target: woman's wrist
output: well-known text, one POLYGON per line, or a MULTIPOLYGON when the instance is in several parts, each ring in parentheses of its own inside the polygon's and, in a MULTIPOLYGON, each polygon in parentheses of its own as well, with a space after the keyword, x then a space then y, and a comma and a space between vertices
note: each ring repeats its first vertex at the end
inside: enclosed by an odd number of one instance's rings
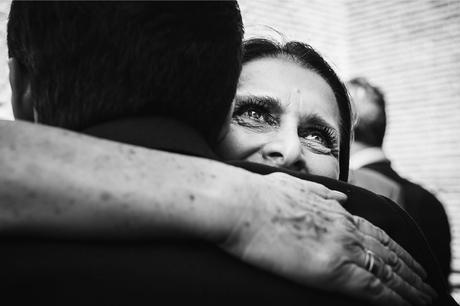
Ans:
POLYGON ((175 190, 170 191, 173 196, 170 200, 170 205, 175 208, 169 212, 179 218, 173 222, 183 227, 184 233, 212 243, 221 244, 231 236, 234 229, 239 227, 243 216, 247 216, 253 209, 251 199, 254 199, 254 192, 259 181, 262 176, 235 167, 212 161, 201 159, 197 159, 195 167, 207 170, 203 172, 200 170, 201 179, 189 181, 183 184, 179 193, 175 190), (180 207, 176 203, 181 203, 180 207))

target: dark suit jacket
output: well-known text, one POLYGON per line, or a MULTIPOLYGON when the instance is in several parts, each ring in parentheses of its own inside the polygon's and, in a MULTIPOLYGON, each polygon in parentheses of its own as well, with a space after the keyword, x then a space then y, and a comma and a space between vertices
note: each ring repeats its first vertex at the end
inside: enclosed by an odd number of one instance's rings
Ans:
MULTIPOLYGON (((0 262, 2 297, 14 297, 16 302, 8 305, 148 305, 158 302, 172 304, 194 303, 207 304, 239 304, 254 303, 268 305, 306 304, 311 305, 365 305, 355 300, 339 295, 303 287, 240 262, 214 246, 195 241, 176 240, 127 242, 92 241, 56 241, 31 237, 4 239, 0 248, 0 262)), ((455 305, 440 277, 439 271, 422 236, 413 222, 398 206, 362 189, 325 178, 305 176, 347 193, 351 199, 345 207, 351 212, 368 218, 383 228, 412 254, 427 270, 429 275, 428 282, 440 293, 435 305, 455 305)), ((204 141, 190 128, 168 120, 137 119, 105 124, 91 129, 87 133, 105 138, 148 147, 164 149, 199 156, 214 157, 204 141)), ((249 163, 237 164, 256 172, 269 173, 278 169, 249 163)))
POLYGON ((380 173, 391 179, 400 185, 402 189, 404 198, 404 208, 420 227, 432 249, 436 258, 439 262, 442 271, 445 277, 446 281, 450 273, 451 253, 450 243, 451 239, 450 227, 446 213, 442 204, 434 195, 422 187, 408 180, 403 178, 395 172, 391 165, 390 161, 386 160, 385 161, 377 162, 366 165, 364 167, 380 173))

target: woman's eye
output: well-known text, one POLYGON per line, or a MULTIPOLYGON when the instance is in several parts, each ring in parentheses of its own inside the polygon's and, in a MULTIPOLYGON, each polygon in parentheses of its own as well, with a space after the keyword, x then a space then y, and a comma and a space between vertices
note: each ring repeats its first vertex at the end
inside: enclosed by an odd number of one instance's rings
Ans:
POLYGON ((257 120, 262 120, 264 116, 259 112, 255 110, 249 110, 245 112, 246 116, 252 119, 257 120))
POLYGON ((304 138, 307 140, 313 141, 323 145, 328 145, 328 141, 327 140, 321 133, 315 132, 311 132, 304 138))
POLYGON ((272 114, 265 110, 260 110, 255 108, 251 108, 242 112, 241 111, 239 115, 236 113, 234 113, 234 117, 238 119, 239 118, 240 120, 247 121, 259 124, 263 124, 276 125, 277 123, 276 117, 275 119, 272 114))
POLYGON ((337 146, 337 141, 334 135, 334 133, 328 130, 320 128, 319 129, 313 128, 308 128, 299 131, 299 135, 303 140, 304 145, 311 150, 319 154, 331 154, 337 157, 339 152, 337 146))

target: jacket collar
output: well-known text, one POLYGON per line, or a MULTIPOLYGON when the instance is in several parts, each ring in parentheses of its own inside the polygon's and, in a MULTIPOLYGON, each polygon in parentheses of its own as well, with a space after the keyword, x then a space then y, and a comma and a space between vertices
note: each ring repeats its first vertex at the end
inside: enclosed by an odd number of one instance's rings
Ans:
POLYGON ((196 130, 185 124, 170 118, 154 117, 134 117, 110 121, 95 125, 82 131, 82 133, 105 139, 143 147, 151 149, 155 149, 213 159, 218 159, 210 147, 201 135, 196 130))
POLYGON ((389 161, 386 157, 382 149, 377 147, 369 147, 371 148, 366 148, 356 152, 351 155, 350 160, 350 169, 358 169, 366 165, 378 162, 389 162, 389 161))

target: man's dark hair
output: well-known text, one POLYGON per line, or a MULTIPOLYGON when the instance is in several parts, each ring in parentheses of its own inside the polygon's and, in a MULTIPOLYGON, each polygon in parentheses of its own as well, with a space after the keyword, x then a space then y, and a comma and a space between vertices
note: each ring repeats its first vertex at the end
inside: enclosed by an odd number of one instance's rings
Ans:
POLYGON ((210 142, 215 140, 224 122, 234 96, 241 67, 241 44, 243 32, 241 16, 236 1, 199 2, 37 2, 13 1, 9 17, 7 42, 10 56, 16 58, 21 68, 30 76, 32 92, 39 122, 74 130, 81 130, 98 123, 123 117, 146 116, 157 115, 171 117, 185 122, 200 130, 210 142))
POLYGON ((383 92, 377 87, 373 85, 364 78, 360 77, 351 79, 346 83, 352 94, 352 99, 356 108, 355 112, 357 115, 357 122, 354 127, 354 136, 355 140, 372 147, 382 147, 387 123, 385 108, 385 100, 383 92))
POLYGON ((339 179, 346 182, 348 178, 349 165, 351 122, 351 108, 348 94, 345 86, 328 63, 324 59, 324 58, 309 45, 305 43, 294 41, 283 43, 261 38, 247 40, 243 44, 243 64, 259 58, 284 56, 290 59, 304 67, 315 72, 325 80, 331 88, 336 98, 340 114, 340 145, 339 166, 340 168, 339 179))

